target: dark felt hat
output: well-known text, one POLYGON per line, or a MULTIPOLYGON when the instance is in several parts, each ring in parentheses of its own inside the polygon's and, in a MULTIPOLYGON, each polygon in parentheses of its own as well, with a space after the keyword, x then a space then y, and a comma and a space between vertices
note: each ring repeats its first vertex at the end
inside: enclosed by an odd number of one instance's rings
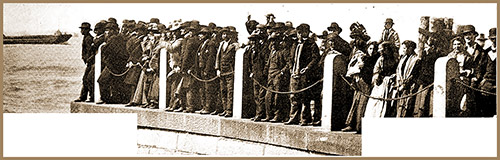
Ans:
POLYGON ((84 29, 88 29, 93 30, 91 28, 91 24, 87 22, 83 22, 79 28, 83 29, 86 28, 84 29))
POLYGON ((385 22, 386 23, 394 24, 393 19, 391 18, 387 18, 385 22))
POLYGON ((486 41, 487 39, 485 36, 485 34, 481 33, 477 39, 477 40, 482 41, 486 41))
POLYGON ((117 20, 115 18, 111 17, 109 19, 108 17, 108 22, 117 23, 117 20))
POLYGON ((151 18, 150 21, 150 23, 155 23, 159 24, 160 22, 161 21, 157 18, 151 18))
POLYGON ((338 31, 339 35, 342 31, 342 27, 341 29, 338 24, 336 22, 332 22, 330 26, 326 28, 330 31, 338 31))
POLYGON ((474 33, 474 35, 478 36, 478 32, 476 32, 475 27, 472 25, 465 25, 463 26, 462 26, 458 28, 457 29, 457 34, 462 36, 467 34, 468 33, 474 33))
POLYGON ((298 25, 296 29, 299 30, 305 30, 310 31, 310 26, 308 25, 309 24, 303 23, 299 25, 299 27, 298 25))

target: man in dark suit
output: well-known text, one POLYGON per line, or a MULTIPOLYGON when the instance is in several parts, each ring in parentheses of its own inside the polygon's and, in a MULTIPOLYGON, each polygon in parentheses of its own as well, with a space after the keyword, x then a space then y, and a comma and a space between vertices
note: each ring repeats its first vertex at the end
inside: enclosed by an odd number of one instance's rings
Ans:
MULTIPOLYGON (((317 64, 320 59, 319 48, 311 35, 310 26, 304 23, 297 26, 297 31, 299 42, 296 46, 292 47, 294 56, 293 64, 291 72, 290 87, 292 91, 301 89, 308 86, 312 85, 315 81, 314 80, 319 76, 315 73, 314 68, 317 64)), ((288 122, 285 122, 285 125, 291 125, 298 124, 303 125, 307 125, 312 122, 310 106, 310 102, 313 98, 307 90, 303 92, 290 95, 291 107, 290 114, 290 118, 288 122)))
POLYGON ((126 45, 127 51, 129 55, 128 62, 126 67, 131 67, 124 80, 124 82, 130 86, 130 92, 131 98, 130 96, 129 103, 125 106, 135 106, 140 105, 140 102, 135 102, 134 99, 134 95, 136 91, 140 76, 142 68, 138 65, 135 65, 141 62, 141 59, 144 51, 142 46, 141 43, 146 35, 147 33, 147 26, 143 24, 136 24, 134 29, 133 30, 136 34, 130 38, 126 45))
MULTIPOLYGON (((267 65, 268 70, 267 85, 269 89, 280 91, 288 91, 289 85, 290 70, 289 67, 290 47, 285 42, 285 38, 284 34, 286 30, 286 25, 282 22, 277 22, 273 28, 273 31, 270 37, 271 44, 270 48, 271 48, 267 65)), ((288 106, 285 99, 288 99, 287 95, 274 93, 267 90, 265 97, 265 105, 266 117, 263 121, 268 121, 276 123, 282 122, 285 116, 283 112, 288 106)), ((259 119, 255 119, 255 121, 259 121, 259 119)))
POLYGON ((91 48, 93 42, 93 38, 94 38, 90 33, 91 29, 91 25, 87 22, 83 22, 79 28, 81 29, 81 34, 84 36, 82 44, 82 58, 86 66, 82 81, 83 81, 83 84, 79 98, 74 101, 77 102, 82 102, 87 100, 87 95, 89 95, 91 101, 93 102, 94 98, 94 92, 93 79, 90 79, 91 77, 90 73, 92 66, 95 63, 92 61, 90 61, 93 54, 91 48))
POLYGON ((182 47, 182 60, 181 71, 183 75, 183 79, 182 90, 185 94, 180 93, 186 97, 180 101, 186 102, 185 109, 183 112, 188 113, 194 113, 198 108, 200 104, 199 99, 195 96, 198 96, 199 88, 200 84, 189 74, 199 75, 199 69, 196 63, 197 54, 196 52, 200 44, 200 41, 197 36, 199 31, 199 22, 194 20, 190 22, 190 26, 186 28, 187 33, 185 36, 186 43, 182 47))
POLYGON ((230 36, 236 34, 236 33, 230 31, 229 28, 223 28, 221 31, 223 40, 220 44, 217 53, 215 68, 217 71, 217 75, 220 76, 220 91, 224 112, 220 113, 219 116, 232 117, 233 98, 234 74, 223 75, 234 71, 235 61, 235 55, 237 50, 239 46, 236 40, 235 41, 236 36, 230 36))
MULTIPOLYGON (((201 43, 197 51, 197 58, 196 58, 200 73, 199 71, 198 75, 203 79, 210 79, 216 77, 216 71, 213 66, 215 65, 215 58, 217 50, 216 48, 217 46, 215 42, 211 39, 212 31, 207 27, 203 27, 198 35, 201 43)), ((215 111, 214 106, 217 105, 216 102, 217 97, 216 96, 217 88, 216 86, 218 81, 216 80, 210 82, 202 82, 203 84, 200 90, 200 94, 202 99, 202 109, 199 114, 209 114, 215 111)))
POLYGON ((107 22, 105 29, 105 37, 106 41, 104 45, 101 52, 102 56, 102 62, 105 67, 100 76, 98 82, 100 86, 101 94, 101 101, 96 104, 109 103, 119 103, 123 104, 128 103, 129 95, 126 91, 127 90, 123 82, 124 75, 118 76, 126 71, 127 60, 129 56, 126 51, 126 49, 124 37, 118 34, 119 29, 117 23, 107 22))

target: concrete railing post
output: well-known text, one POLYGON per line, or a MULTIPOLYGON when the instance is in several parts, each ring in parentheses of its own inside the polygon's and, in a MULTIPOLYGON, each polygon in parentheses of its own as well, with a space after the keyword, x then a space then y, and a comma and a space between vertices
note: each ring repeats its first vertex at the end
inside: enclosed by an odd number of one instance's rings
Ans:
MULTIPOLYGON (((244 71, 243 73, 244 53, 245 49, 240 49, 236 51, 235 60, 234 74, 234 78, 233 105, 233 118, 240 118, 240 120, 243 116, 243 103, 242 105, 243 97, 243 77, 244 71)), ((248 94, 253 94, 251 93, 245 93, 248 94)))
POLYGON ((335 130, 339 130, 345 126, 344 124, 347 117, 347 113, 349 112, 350 102, 352 102, 352 93, 349 88, 348 84, 342 80, 341 76, 345 76, 347 70, 346 59, 344 55, 338 54, 332 54, 325 57, 323 77, 322 103, 322 107, 321 128, 328 131, 335 130))
POLYGON ((459 102, 461 97, 457 97, 458 95, 458 90, 457 86, 453 81, 459 78, 459 68, 458 63, 455 58, 445 57, 438 58, 435 63, 434 87, 433 92, 434 90, 433 97, 433 118, 444 118, 454 113, 458 108, 459 102))
POLYGON ((94 58, 95 58, 94 71, 94 102, 96 102, 97 103, 100 99, 100 90, 99 86, 98 79, 101 73, 101 50, 103 45, 104 47, 105 43, 104 43, 100 45, 96 54, 94 58))
POLYGON ((160 57, 159 76, 159 102, 158 100, 159 105, 159 109, 163 110, 164 109, 166 108, 167 104, 166 99, 167 95, 167 55, 168 57, 166 48, 162 48, 160 51, 160 57))

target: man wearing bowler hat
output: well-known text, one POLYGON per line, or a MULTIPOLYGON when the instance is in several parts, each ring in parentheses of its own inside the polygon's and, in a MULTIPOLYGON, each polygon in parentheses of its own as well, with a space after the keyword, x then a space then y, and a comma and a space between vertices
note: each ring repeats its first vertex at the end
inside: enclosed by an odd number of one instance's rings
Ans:
POLYGON ((400 47, 400 40, 397 32, 392 28, 394 24, 393 19, 391 18, 387 18, 385 22, 384 29, 382 33, 381 38, 379 41, 379 44, 385 41, 388 41, 393 43, 397 48, 398 51, 400 47))
MULTIPOLYGON (((290 89, 292 91, 298 90, 309 86, 313 84, 318 77, 314 70, 320 58, 319 52, 319 48, 311 36, 310 25, 303 23, 297 27, 297 33, 299 42, 296 46, 292 48, 294 50, 290 53, 294 54, 292 62, 291 70, 290 89)), ((300 125, 307 125, 312 122, 310 104, 312 98, 310 91, 304 91, 306 92, 297 93, 290 96, 291 105, 289 121, 285 122, 285 125, 295 125, 300 123, 300 125)))
POLYGON ((77 102, 82 102, 87 100, 87 95, 89 95, 90 99, 89 101, 93 101, 94 97, 93 90, 94 86, 93 85, 93 79, 90 79, 90 73, 92 66, 95 63, 90 61, 93 54, 91 48, 93 42, 93 38, 94 38, 90 33, 91 29, 91 25, 87 22, 83 22, 79 28, 81 29, 81 34, 84 36, 82 44, 82 58, 86 66, 82 81, 83 81, 83 86, 81 90, 80 97, 74 101, 77 102))

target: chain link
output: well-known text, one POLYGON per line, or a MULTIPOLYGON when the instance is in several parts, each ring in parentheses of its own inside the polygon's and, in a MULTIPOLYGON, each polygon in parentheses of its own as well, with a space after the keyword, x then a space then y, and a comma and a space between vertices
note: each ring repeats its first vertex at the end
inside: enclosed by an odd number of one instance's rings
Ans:
POLYGON ((279 91, 273 90, 267 87, 266 87, 259 82, 255 79, 252 76, 252 80, 255 82, 262 88, 273 93, 282 94, 294 94, 298 93, 303 92, 313 87, 319 83, 323 81, 323 79, 321 79, 317 81, 311 85, 307 87, 303 88, 299 90, 292 91, 288 91, 284 92, 285 91, 279 91))
POLYGON ((424 91, 432 87, 433 87, 434 83, 433 83, 429 85, 424 88, 423 89, 411 94, 405 96, 393 98, 387 98, 375 97, 371 96, 368 94, 360 91, 355 88, 352 84, 353 83, 348 82, 347 78, 346 80, 342 75, 339 75, 351 88, 359 93, 364 96, 370 98, 378 100, 387 101, 392 101, 404 99, 409 98, 415 96, 424 91))
POLYGON ((462 82, 460 79, 456 79, 452 80, 454 81, 461 85, 473 90, 483 93, 496 96, 496 93, 494 93, 490 92, 475 88, 462 82))
POLYGON ((211 82, 219 78, 220 77, 230 75, 234 73, 235 72, 226 72, 228 73, 224 73, 219 76, 216 76, 212 78, 208 79, 204 79, 200 78, 195 75, 191 73, 189 73, 192 77, 201 82, 205 82, 206 83, 211 82))

